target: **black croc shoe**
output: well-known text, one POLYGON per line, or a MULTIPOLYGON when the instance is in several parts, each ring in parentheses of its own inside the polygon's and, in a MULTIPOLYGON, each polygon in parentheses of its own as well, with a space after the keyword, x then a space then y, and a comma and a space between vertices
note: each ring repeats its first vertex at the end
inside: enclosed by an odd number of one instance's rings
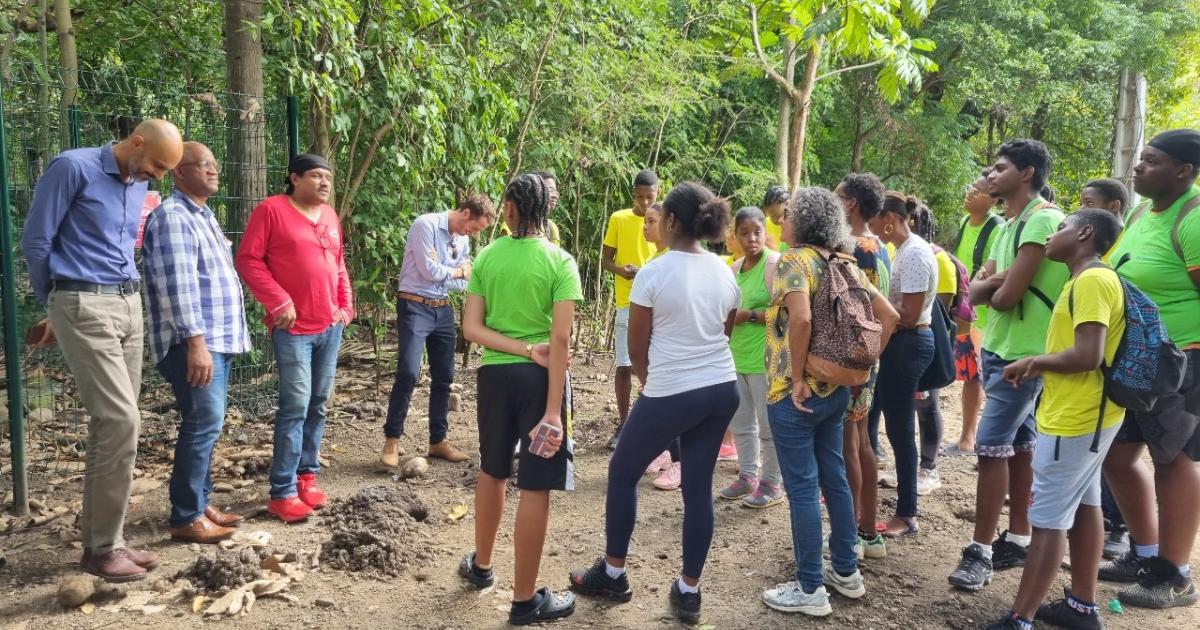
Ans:
POLYGON ((490 569, 479 569, 474 562, 476 553, 472 552, 463 558, 459 565, 458 574, 476 587, 481 589, 493 586, 495 581, 494 572, 490 569))
POLYGON ((519 604, 515 602, 510 610, 509 623, 515 626, 520 626, 563 618, 571 615, 575 609, 575 598, 573 594, 568 592, 560 595, 554 593, 547 587, 538 588, 532 601, 533 608, 527 612, 517 613, 519 604))

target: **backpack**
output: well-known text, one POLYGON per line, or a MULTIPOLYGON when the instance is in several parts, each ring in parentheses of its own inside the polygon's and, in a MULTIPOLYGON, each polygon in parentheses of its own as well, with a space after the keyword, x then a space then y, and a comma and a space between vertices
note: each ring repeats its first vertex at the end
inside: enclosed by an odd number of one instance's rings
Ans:
POLYGON ((840 386, 856 386, 866 384, 882 350, 882 325, 875 315, 872 306, 872 288, 863 280, 854 257, 810 246, 805 246, 817 252, 826 263, 826 271, 815 293, 811 295, 812 329, 806 373, 819 381, 840 386))
MULTIPOLYGON (((971 270, 976 273, 982 266, 987 256, 986 246, 993 231, 1003 223, 1003 219, 990 211, 988 217, 981 227, 981 231, 973 249, 971 262, 972 262, 971 270)), ((952 248, 952 252, 957 252, 970 218, 965 215, 960 223, 960 228, 952 248)))
POLYGON ((978 318, 975 309, 970 303, 968 297, 969 291, 970 275, 962 262, 950 252, 935 244, 930 243, 935 255, 939 253, 945 253, 955 266, 957 285, 957 290, 952 300, 949 310, 949 316, 967 322, 973 322, 978 318))
MULTIPOLYGON (((1177 216, 1171 232, 1171 240, 1174 251, 1182 262, 1187 266, 1185 255, 1183 251, 1179 236, 1183 221, 1190 212, 1200 205, 1200 195, 1196 195, 1180 209, 1177 216)), ((1152 206, 1151 202, 1147 202, 1138 207, 1130 217, 1127 223, 1126 229, 1131 226, 1148 212, 1152 206)), ((1200 292, 1200 286, 1196 289, 1200 292)))
MULTIPOLYGON (((1031 282, 1026 291, 1033 295, 1052 312, 1054 308, 1055 302, 1048 296, 1031 282)), ((1020 247, 1020 238, 1028 219, 1027 218, 1019 221, 1016 226, 1013 241, 1013 255, 1015 260, 1017 254, 1020 247)), ((1058 208, 1051 202, 1047 201, 1043 201, 1030 215, 1034 214, 1039 211, 1046 208, 1058 208)), ((1023 320, 1024 314, 1024 296, 1017 304, 1018 316, 1023 320)))
MULTIPOLYGON (((1156 304, 1143 292, 1118 274, 1121 283, 1126 326, 1111 364, 1102 363, 1101 368, 1104 378, 1099 415, 1091 450, 1097 453, 1108 399, 1135 413, 1147 413, 1154 406, 1159 396, 1177 391, 1182 385, 1185 376, 1186 358, 1170 339, 1156 304)), ((1068 308, 1073 320, 1074 304, 1074 283, 1068 295, 1068 308)), ((1088 268, 1109 268, 1102 262, 1088 268)), ((1128 260, 1126 255, 1121 262, 1128 260)))
MULTIPOLYGON (((777 265, 780 258, 781 254, 768 249, 763 251, 763 258, 762 262, 766 265, 764 271, 764 280, 768 295, 774 294, 772 285, 777 265)), ((742 266, 745 259, 743 257, 737 259, 731 266, 732 270, 736 277, 741 271, 742 266)))
POLYGON ((934 352, 931 362, 919 379, 917 386, 918 391, 925 391, 947 387, 954 382, 957 374, 953 348, 957 334, 957 326, 950 313, 941 302, 935 298, 932 306, 930 327, 934 340, 934 352))

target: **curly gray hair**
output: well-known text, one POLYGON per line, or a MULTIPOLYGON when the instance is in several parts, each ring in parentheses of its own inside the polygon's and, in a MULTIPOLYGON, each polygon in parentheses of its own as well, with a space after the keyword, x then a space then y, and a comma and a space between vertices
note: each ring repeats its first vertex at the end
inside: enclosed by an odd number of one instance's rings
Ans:
POLYGON ((854 249, 854 241, 851 236, 844 209, 834 194, 824 188, 814 187, 808 187, 797 190, 791 197, 785 220, 790 221, 793 227, 793 234, 796 242, 788 245, 811 245, 843 253, 852 253, 854 249))

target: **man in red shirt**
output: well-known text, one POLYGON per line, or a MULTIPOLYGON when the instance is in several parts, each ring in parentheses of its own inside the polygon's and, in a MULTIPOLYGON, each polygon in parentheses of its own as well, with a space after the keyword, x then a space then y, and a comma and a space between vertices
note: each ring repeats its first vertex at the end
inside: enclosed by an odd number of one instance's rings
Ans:
POLYGON ((325 426, 327 400, 331 394, 343 328, 353 319, 352 291, 344 260, 341 233, 336 212, 326 203, 332 191, 332 168, 323 157, 302 153, 290 161, 286 193, 269 197, 256 207, 249 220, 236 259, 236 267, 257 300, 264 306, 279 372, 279 399, 274 434, 274 452, 270 475, 270 500, 267 511, 286 522, 302 521, 327 502, 327 495, 317 486, 316 475, 319 470, 319 450, 325 426))

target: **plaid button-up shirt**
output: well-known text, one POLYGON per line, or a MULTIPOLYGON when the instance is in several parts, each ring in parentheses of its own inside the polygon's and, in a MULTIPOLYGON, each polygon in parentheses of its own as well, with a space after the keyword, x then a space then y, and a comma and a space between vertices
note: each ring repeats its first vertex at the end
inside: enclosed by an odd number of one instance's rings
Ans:
POLYGON ((149 321, 149 334, 156 361, 161 361, 172 346, 197 335, 203 335, 209 352, 235 354, 250 351, 250 340, 246 320, 242 287, 234 267, 231 246, 209 208, 199 206, 179 190, 175 191, 148 216, 144 233, 143 258, 149 321))

